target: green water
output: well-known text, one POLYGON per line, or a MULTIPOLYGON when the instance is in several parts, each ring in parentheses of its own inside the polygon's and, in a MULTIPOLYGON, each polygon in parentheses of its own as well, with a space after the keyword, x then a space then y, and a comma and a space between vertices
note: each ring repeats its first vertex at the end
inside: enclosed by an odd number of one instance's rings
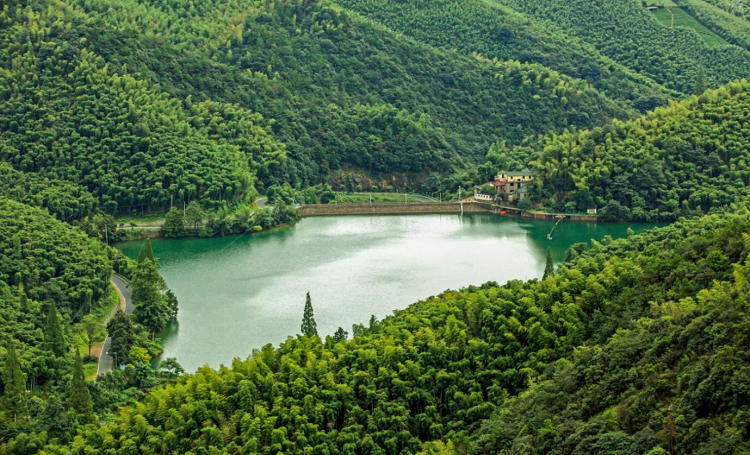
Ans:
MULTIPOLYGON (((615 238, 624 237, 629 226, 637 232, 653 226, 648 224, 604 224, 563 222, 556 229, 552 240, 546 239, 553 222, 530 221, 488 214, 320 217, 304 219, 292 227, 249 236, 202 239, 154 240, 153 247, 161 266, 161 272, 180 302, 178 323, 163 335, 164 356, 175 357, 189 372, 206 363, 214 367, 231 362, 234 357, 246 358, 252 350, 270 342, 276 344, 299 332, 306 292, 310 291, 319 333, 324 337, 341 326, 351 333, 351 324, 367 322, 372 314, 381 318, 416 301, 450 288, 459 288, 492 280, 503 283, 508 280, 537 278, 543 274, 547 247, 551 246, 555 262, 561 261, 569 245, 610 235, 615 238)), ((117 245, 130 257, 136 258, 141 242, 128 242, 117 245)))

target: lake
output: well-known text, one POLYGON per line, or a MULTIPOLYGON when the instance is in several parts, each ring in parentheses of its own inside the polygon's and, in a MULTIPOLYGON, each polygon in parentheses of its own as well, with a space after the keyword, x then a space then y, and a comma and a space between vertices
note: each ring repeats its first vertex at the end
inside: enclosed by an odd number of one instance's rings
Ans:
MULTIPOLYGON (((380 319, 415 302, 444 291, 491 281, 502 283, 514 279, 540 278, 545 267, 546 249, 550 246, 556 263, 561 262, 570 244, 611 236, 615 238, 625 237, 628 227, 637 232, 655 226, 647 223, 604 223, 562 222, 556 229, 552 240, 546 239, 553 222, 524 220, 489 214, 442 214, 436 215, 350 216, 306 218, 292 226, 253 235, 200 239, 154 239, 153 248, 161 267, 160 272, 181 303, 177 322, 163 334, 164 357, 175 357, 190 372, 205 364, 215 367, 230 363, 234 357, 246 358, 252 350, 270 342, 275 345, 300 331, 306 292, 310 291, 320 337, 333 333, 340 326, 350 333, 353 323, 367 323, 373 314, 380 319)), ((116 245, 132 258, 137 258, 141 242, 126 242, 116 245)))

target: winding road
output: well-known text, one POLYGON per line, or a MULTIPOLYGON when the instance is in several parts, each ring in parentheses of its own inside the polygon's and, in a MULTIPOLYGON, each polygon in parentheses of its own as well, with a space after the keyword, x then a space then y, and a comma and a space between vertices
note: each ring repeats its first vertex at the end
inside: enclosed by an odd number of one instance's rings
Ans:
MULTIPOLYGON (((125 314, 132 314, 134 307, 131 297, 133 292, 130 288, 126 279, 118 275, 113 274, 110 281, 118 288, 119 292, 123 297, 125 301, 125 314)), ((107 373, 113 369, 113 357, 108 354, 111 346, 111 337, 107 336, 100 353, 97 371, 97 376, 107 373)), ((105 324, 109 322, 116 313, 119 307, 118 304, 113 310, 108 317, 105 324)))

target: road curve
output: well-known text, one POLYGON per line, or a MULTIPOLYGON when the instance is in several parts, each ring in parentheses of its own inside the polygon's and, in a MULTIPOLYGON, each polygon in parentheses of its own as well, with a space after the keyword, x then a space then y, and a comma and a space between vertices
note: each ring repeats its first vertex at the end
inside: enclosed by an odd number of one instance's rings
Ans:
MULTIPOLYGON (((127 280, 119 275, 113 274, 110 280, 118 289, 124 298, 125 302, 125 314, 132 314, 134 307, 131 297, 132 297, 132 291, 127 280)), ((108 354, 111 346, 111 337, 107 336, 105 340, 100 354, 97 371, 97 376, 107 373, 113 369, 113 357, 108 354)), ((106 323, 115 315, 119 305, 118 305, 108 317, 106 323)))

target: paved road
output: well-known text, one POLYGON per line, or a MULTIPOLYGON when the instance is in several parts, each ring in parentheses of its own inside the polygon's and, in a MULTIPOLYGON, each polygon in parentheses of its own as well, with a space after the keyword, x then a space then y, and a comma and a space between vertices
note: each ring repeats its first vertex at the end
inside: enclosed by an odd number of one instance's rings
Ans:
MULTIPOLYGON (((113 274, 110 281, 120 290, 125 300, 125 314, 132 314, 134 307, 131 297, 132 295, 132 291, 127 281, 118 275, 113 274)), ((111 339, 108 335, 101 350, 98 365, 97 376, 104 374, 112 370, 113 366, 113 357, 108 354, 111 344, 111 339)), ((107 317, 107 322, 113 317, 120 305, 107 317)))

